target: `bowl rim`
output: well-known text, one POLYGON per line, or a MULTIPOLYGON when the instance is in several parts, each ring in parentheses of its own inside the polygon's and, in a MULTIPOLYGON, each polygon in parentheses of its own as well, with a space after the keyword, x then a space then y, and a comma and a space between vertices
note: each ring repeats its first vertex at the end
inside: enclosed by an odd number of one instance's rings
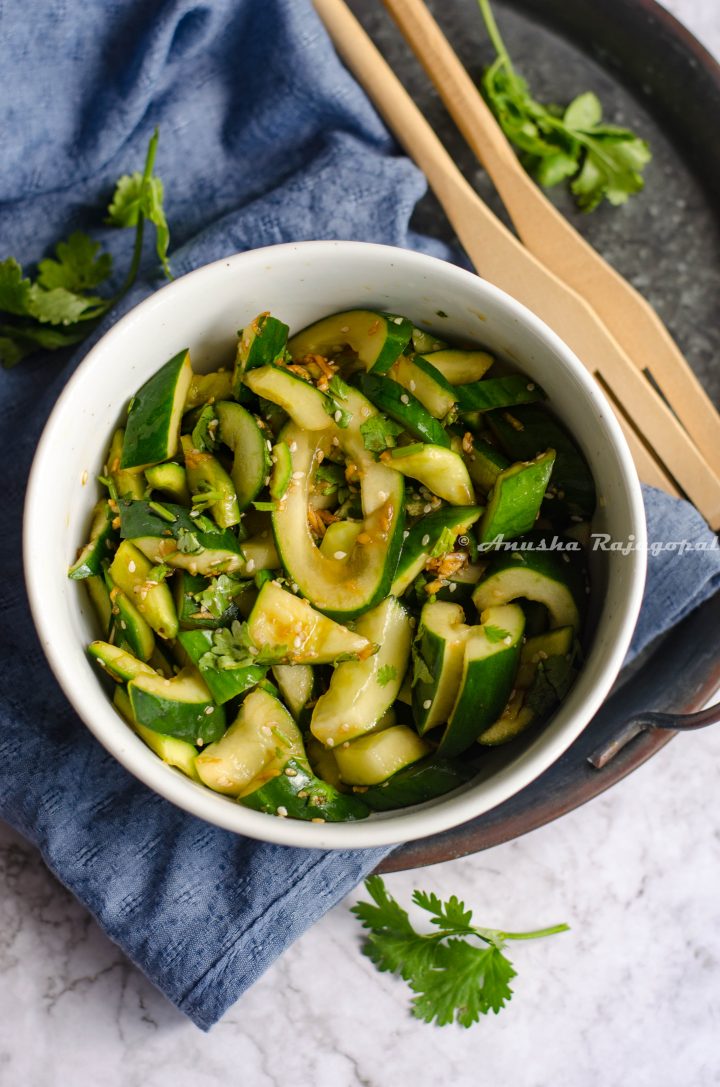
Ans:
POLYGON ((44 427, 29 474, 23 515, 23 563, 30 609, 45 656, 63 692, 92 734, 130 773, 156 793, 194 815, 220 827, 253 838, 277 844, 310 848, 348 849, 387 846, 435 834, 466 822, 517 794, 557 759, 585 728, 606 697, 620 669, 636 625, 643 594, 646 565, 646 532, 644 506, 638 477, 626 440, 606 398, 572 350, 537 316, 510 295, 470 271, 433 256, 390 245, 357 241, 311 241, 283 243, 238 253, 204 265, 153 292, 111 326, 83 358, 61 392, 44 427), (68 665, 46 617, 41 591, 35 580, 32 550, 42 523, 42 493, 46 474, 53 471, 52 447, 75 390, 110 345, 172 293, 187 289, 187 284, 218 272, 273 257, 297 259, 334 250, 366 255, 387 261, 390 255, 452 281, 469 285, 501 305, 515 320, 524 325, 568 367, 593 403, 616 453, 637 547, 626 557, 632 565, 628 592, 617 639, 606 654, 602 670, 580 712, 542 746, 542 753, 524 752, 506 774, 483 781, 483 802, 478 806, 472 788, 425 805, 379 814, 358 822, 313 824, 252 811, 196 783, 165 764, 121 721, 130 741, 118 749, 109 736, 111 719, 120 721, 110 701, 106 699, 107 716, 97 719, 88 711, 73 682, 73 668, 68 665))

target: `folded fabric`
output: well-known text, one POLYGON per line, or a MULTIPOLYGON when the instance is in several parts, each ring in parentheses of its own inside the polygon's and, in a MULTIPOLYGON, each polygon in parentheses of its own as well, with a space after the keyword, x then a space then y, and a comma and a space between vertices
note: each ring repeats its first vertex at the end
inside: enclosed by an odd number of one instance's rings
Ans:
MULTIPOLYGON (((410 246, 449 257, 443 245, 409 233, 409 217, 425 186, 422 177, 394 146, 366 99, 339 63, 307 0, 170 0, 159 6, 136 0, 90 5, 52 0, 32 21, 20 0, 4 4, 0 98, 4 139, 0 175, 0 231, 4 252, 28 264, 73 229, 95 229, 115 177, 140 167, 153 126, 161 126, 158 172, 165 179, 176 275, 236 251, 283 241, 313 238, 350 238, 410 246)), ((0 377, 0 408, 3 420, 5 562, 0 625, 4 680, 0 701, 0 815, 36 844, 59 879, 87 906, 104 930, 165 994, 201 1028, 209 1028, 293 940, 371 871, 387 850, 324 852, 295 850, 249 841, 208 825, 161 800, 125 772, 79 722, 50 673, 35 636, 22 583, 20 540, 22 505, 30 461, 45 419, 87 344, 71 358, 35 357, 0 377)), ((720 553, 675 551, 651 556, 646 603, 633 647, 636 652, 720 585, 720 553)), ((650 490, 646 494, 651 540, 714 539, 690 507, 650 490)), ((125 310, 154 288, 155 263, 148 252, 142 284, 124 301, 125 310)), ((126 267, 132 240, 107 236, 120 268, 126 267)))

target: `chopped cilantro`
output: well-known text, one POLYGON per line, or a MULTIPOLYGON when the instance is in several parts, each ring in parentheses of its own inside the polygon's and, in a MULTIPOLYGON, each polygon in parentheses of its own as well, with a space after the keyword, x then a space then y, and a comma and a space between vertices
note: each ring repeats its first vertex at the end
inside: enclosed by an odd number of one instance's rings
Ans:
POLYGON ((217 618, 221 617, 228 609, 233 599, 254 583, 249 580, 240 580, 226 574, 221 574, 216 577, 211 578, 206 588, 196 593, 191 594, 202 610, 217 618))
POLYGON ((492 643, 498 643, 510 637, 510 632, 494 625, 486 625, 482 628, 488 640, 492 643))
POLYGON ((188 554, 193 554, 198 553, 204 550, 198 539, 196 534, 189 530, 181 527, 177 532, 176 538, 177 548, 181 553, 188 554))
POLYGON ((288 646, 255 646, 250 636, 247 623, 234 620, 229 628, 222 628, 212 631, 212 648, 200 658, 200 668, 213 668, 221 670, 232 670, 253 665, 267 665, 281 663, 288 659, 288 646))
POLYGON ((376 677, 376 681, 381 687, 385 687, 389 683, 396 678, 397 672, 396 668, 392 665, 383 665, 378 670, 376 677))
POLYGON ((419 650, 415 642, 412 648, 412 660, 413 670, 412 687, 419 683, 433 683, 434 678, 419 650))
POLYGON ((396 446, 396 437, 403 432, 403 427, 379 413, 371 416, 361 424, 359 429, 362 436, 365 449, 370 452, 379 453, 396 446))
POLYGON ((446 527, 442 529, 437 541, 429 553, 432 558, 439 557, 453 550, 455 544, 456 534, 453 529, 446 527))

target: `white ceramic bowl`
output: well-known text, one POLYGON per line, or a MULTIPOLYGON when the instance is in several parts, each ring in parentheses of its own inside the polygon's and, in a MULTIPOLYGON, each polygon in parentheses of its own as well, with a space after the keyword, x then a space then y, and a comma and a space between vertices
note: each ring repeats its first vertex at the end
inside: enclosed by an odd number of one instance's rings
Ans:
POLYGON ((33 615, 46 656, 67 697, 98 740, 139 780, 179 806, 212 823, 247 836, 290 845, 330 848, 366 847, 418 838, 465 822, 514 795, 552 764, 581 732, 609 692, 626 652, 639 610, 645 574, 645 521, 639 484, 627 445, 604 397, 575 356, 544 323, 516 301, 473 274, 434 258, 390 247, 355 242, 307 242, 259 249, 206 266, 164 287, 119 321, 88 354, 58 400, 37 450, 26 498, 24 547, 26 578, 33 615), (592 555, 592 644, 579 678, 549 725, 519 747, 489 753, 487 773, 447 798, 346 825, 304 823, 251 811, 194 783, 156 757, 116 714, 85 647, 98 633, 85 592, 65 574, 85 535, 109 438, 134 391, 173 354, 189 345, 195 370, 208 370, 232 359, 237 331, 260 311, 270 310, 296 330, 327 314, 359 306, 400 312, 443 336, 485 345, 523 370, 544 387, 554 410, 570 429, 586 454, 597 484, 599 503, 594 528, 622 541, 632 534, 640 547, 629 554, 601 552, 592 555))

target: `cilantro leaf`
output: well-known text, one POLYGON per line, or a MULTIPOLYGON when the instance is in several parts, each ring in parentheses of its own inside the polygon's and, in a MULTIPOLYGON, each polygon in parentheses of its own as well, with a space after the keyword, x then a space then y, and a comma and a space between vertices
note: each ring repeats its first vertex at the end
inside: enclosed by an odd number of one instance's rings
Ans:
POLYGON ((376 677, 376 681, 381 687, 385 687, 389 683, 396 678, 397 672, 396 668, 392 665, 383 665, 378 670, 376 677))
POLYGON ((221 574, 216 577, 211 578, 206 588, 191 594, 201 610, 217 618, 221 618, 230 606, 234 597, 255 583, 251 580, 240 580, 226 574, 221 574))
POLYGON ((415 686, 418 682, 433 683, 433 676, 419 650, 415 643, 412 645, 412 653, 413 675, 411 686, 415 686))
POLYGON ((511 636, 510 633, 506 630, 491 624, 483 625, 483 630, 489 642, 494 643, 498 643, 511 636))
POLYGON ((36 281, 24 275, 21 265, 12 256, 0 262, 0 360, 5 367, 13 366, 39 349, 52 351, 79 343, 91 332, 100 318, 113 307, 134 283, 140 267, 144 224, 146 220, 155 226, 157 253, 167 278, 172 278, 167 258, 169 233, 163 207, 163 189, 161 180, 152 174, 159 136, 156 129, 149 143, 143 173, 124 177, 118 181, 109 211, 111 224, 120 227, 134 227, 136 232, 132 262, 123 286, 114 297, 101 297, 91 292, 108 279, 112 269, 112 255, 101 251, 100 244, 78 230, 55 246, 55 255, 39 261, 36 281))
POLYGON ((413 1015, 425 1022, 442 1026, 455 1022, 467 1028, 491 1011, 498 1013, 512 997, 510 982, 517 972, 503 950, 508 941, 543 937, 568 930, 564 924, 528 933, 513 933, 472 926, 472 913, 454 895, 444 903, 436 894, 419 891, 413 893, 413 902, 430 914, 437 931, 423 934, 414 928, 407 913, 387 891, 380 876, 371 876, 364 884, 374 903, 358 902, 351 910, 367 930, 363 951, 381 971, 396 973, 408 983, 414 995, 411 1005, 413 1015))
POLYGON ((47 290, 61 288, 77 293, 94 289, 108 278, 112 269, 112 258, 109 253, 99 252, 101 245, 82 232, 74 232, 67 240, 58 242, 55 248, 56 258, 47 258, 39 263, 37 283, 47 290))
POLYGON ((359 428, 365 449, 370 452, 379 453, 396 446, 396 437, 403 432, 403 427, 379 413, 371 416, 361 424, 359 428))
POLYGON ((234 620, 229 628, 220 628, 212 631, 212 646, 200 659, 200 668, 213 668, 223 670, 233 670, 254 665, 268 665, 286 662, 288 657, 288 646, 256 646, 249 635, 248 623, 234 620))
POLYGON ((477 0, 497 58, 484 72, 481 83, 483 93, 503 132, 519 151, 522 164, 545 187, 567 180, 581 210, 591 211, 605 199, 612 205, 619 205, 643 188, 643 170, 652 157, 647 143, 628 129, 602 124, 602 104, 593 92, 579 94, 564 110, 554 105, 546 106, 534 99, 526 82, 514 69, 494 19, 489 0, 477 0))

